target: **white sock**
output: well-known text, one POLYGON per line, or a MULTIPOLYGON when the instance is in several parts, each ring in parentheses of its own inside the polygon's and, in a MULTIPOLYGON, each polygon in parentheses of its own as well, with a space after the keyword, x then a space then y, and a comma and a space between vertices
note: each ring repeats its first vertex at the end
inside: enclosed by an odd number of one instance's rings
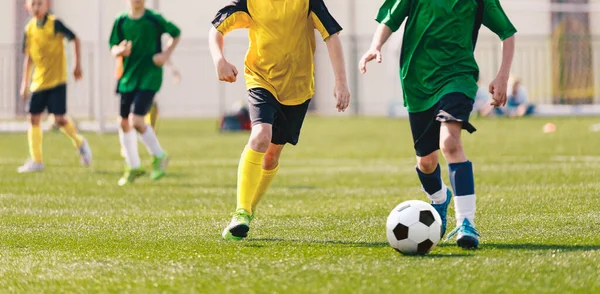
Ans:
POLYGON ((159 157, 163 156, 165 152, 164 151, 161 146, 154 130, 151 126, 147 126, 145 133, 140 133, 139 135, 141 140, 145 145, 147 148, 149 153, 154 156, 159 157))
POLYGON ((460 196, 456 196, 454 199, 455 206, 455 210, 457 226, 461 226, 465 218, 471 223, 471 225, 475 226, 474 220, 475 216, 476 206, 476 195, 472 195, 460 196))
POLYGON ((129 132, 125 132, 120 129, 119 134, 121 145, 124 150, 126 162, 129 167, 133 169, 139 168, 141 166, 141 162, 138 151, 137 139, 134 130, 130 130, 129 132))
POLYGON ((442 204, 446 202, 447 198, 447 187, 442 181, 442 189, 439 191, 431 195, 429 195, 426 191, 426 195, 427 193, 429 199, 431 200, 433 204, 442 204))

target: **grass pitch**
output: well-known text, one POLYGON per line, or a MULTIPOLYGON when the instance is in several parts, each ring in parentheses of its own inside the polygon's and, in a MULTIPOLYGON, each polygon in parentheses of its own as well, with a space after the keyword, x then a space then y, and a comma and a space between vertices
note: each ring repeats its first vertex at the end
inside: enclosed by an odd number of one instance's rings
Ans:
MULTIPOLYGON (((526 293, 600 293, 600 134, 588 132, 588 126, 599 120, 590 118, 554 119, 559 131, 551 134, 541 133, 545 119, 506 119, 474 120, 478 133, 464 136, 465 148, 474 165, 478 198, 477 225, 482 234, 480 251, 463 251, 452 243, 443 243, 425 257, 405 257, 388 247, 385 235, 385 217, 399 202, 410 199, 427 200, 419 187, 408 123, 404 120, 361 118, 326 119, 309 116, 298 147, 286 147, 279 176, 258 211, 248 239, 242 242, 223 242, 219 236, 235 206, 236 166, 248 134, 217 134, 214 121, 161 121, 158 135, 172 158, 168 176, 154 184, 147 177, 126 188, 116 187, 123 166, 116 135, 87 134, 95 155, 94 168, 82 168, 68 139, 59 133, 47 133, 44 139, 45 173, 19 176, 15 171, 27 155, 26 134, 0 134, 0 292, 38 293, 43 292, 196 293, 526 293)), ((454 219, 449 219, 449 229, 453 229, 454 219)))

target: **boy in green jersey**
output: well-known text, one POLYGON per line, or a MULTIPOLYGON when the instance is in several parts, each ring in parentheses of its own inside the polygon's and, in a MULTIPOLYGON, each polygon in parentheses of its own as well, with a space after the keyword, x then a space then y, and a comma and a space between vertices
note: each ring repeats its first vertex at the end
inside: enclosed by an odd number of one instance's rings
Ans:
POLYGON ((139 133, 140 138, 154 158, 153 164, 152 179, 157 180, 164 176, 168 159, 157 138, 154 129, 145 122, 144 117, 152 106, 155 94, 160 90, 163 77, 163 67, 168 61, 179 41, 181 30, 172 23, 166 20, 157 11, 145 9, 145 0, 129 0, 130 10, 117 18, 114 24, 110 38, 110 44, 112 55, 119 59, 117 92, 121 94, 120 121, 120 127, 119 134, 121 145, 124 150, 127 167, 124 175, 119 181, 119 185, 123 186, 133 182, 136 178, 144 174, 138 154, 136 132, 139 133), (161 37, 165 32, 172 37, 166 49, 162 51, 161 37))
POLYGON ((479 29, 482 24, 494 32, 503 42, 503 57, 501 67, 496 78, 490 85, 489 90, 493 97, 492 107, 505 106, 508 80, 514 52, 516 30, 502 9, 498 0, 386 0, 380 9, 376 19, 380 24, 375 34, 371 47, 361 60, 359 66, 362 73, 366 73, 366 63, 375 60, 382 63, 381 48, 393 32, 397 31, 406 18, 401 57, 400 72, 405 104, 408 110, 417 158, 417 170, 423 189, 442 218, 442 236, 446 229, 446 214, 452 195, 441 179, 437 150, 441 150, 449 165, 450 181, 455 194, 455 205, 457 228, 450 234, 449 238, 458 233, 457 244, 464 248, 476 248, 479 244, 479 233, 475 228, 474 219, 476 204, 474 186, 473 168, 462 147, 461 138, 462 128, 471 133, 476 130, 469 122, 469 115, 472 109, 478 87, 479 69, 474 56, 474 52, 479 29))

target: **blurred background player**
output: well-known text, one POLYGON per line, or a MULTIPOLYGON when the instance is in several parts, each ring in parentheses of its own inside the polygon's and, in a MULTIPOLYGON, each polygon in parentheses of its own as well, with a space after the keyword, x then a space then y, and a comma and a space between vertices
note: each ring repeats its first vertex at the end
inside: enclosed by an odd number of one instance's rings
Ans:
POLYGON ((457 227, 448 237, 458 234, 456 243, 463 248, 476 248, 479 244, 479 235, 474 222, 476 203, 473 168, 462 147, 461 136, 462 128, 471 133, 476 129, 468 122, 478 88, 479 70, 474 55, 478 32, 482 23, 503 39, 503 56, 502 63, 496 78, 488 88, 493 97, 492 106, 499 107, 506 103, 507 84, 514 53, 516 30, 502 9, 498 0, 486 0, 468 1, 458 0, 436 1, 402 0, 386 0, 380 9, 376 19, 380 24, 375 34, 371 47, 361 60, 359 66, 362 73, 366 73, 366 64, 374 59, 382 63, 381 49, 392 33, 398 30, 403 22, 407 19, 402 46, 400 75, 417 157, 417 173, 425 192, 442 218, 442 236, 446 229, 446 214, 453 193, 442 182, 437 150, 441 149, 443 155, 449 164, 450 181, 455 194, 455 208, 457 227))
POLYGON ((237 207, 230 224, 224 230, 222 235, 225 240, 240 240, 246 237, 250 228, 250 222, 254 218, 256 206, 274 178, 279 168, 279 159, 285 144, 297 144, 304 119, 311 99, 314 94, 314 56, 316 43, 314 33, 315 28, 320 32, 327 45, 335 76, 334 94, 338 111, 345 111, 349 104, 350 95, 348 90, 342 46, 338 34, 342 29, 329 12, 322 0, 276 1, 250 0, 235 0, 232 4, 221 9, 212 22, 214 26, 209 33, 210 50, 216 67, 219 80, 232 83, 237 80, 238 70, 226 60, 223 54, 224 35, 235 29, 249 28, 250 45, 245 62, 245 76, 247 84, 250 116, 252 121, 252 128, 249 140, 241 156, 238 169, 237 196, 237 207))
MULTIPOLYGON (((146 124, 150 125, 157 133, 157 125, 159 113, 159 108, 156 97, 155 98, 149 111, 145 118, 146 124)), ((174 84, 179 84, 181 80, 181 74, 179 70, 172 61, 173 60, 168 60, 166 66, 170 68, 173 79, 174 84)))
POLYGON ((145 172, 141 165, 137 144, 136 131, 153 158, 151 178, 156 181, 164 176, 168 160, 168 156, 161 146, 154 130, 151 126, 147 125, 144 118, 152 106, 156 94, 161 88, 163 76, 163 67, 168 61, 179 42, 180 29, 172 23, 164 19, 158 12, 146 9, 144 0, 129 0, 130 9, 115 20, 110 39, 111 53, 119 60, 120 64, 117 68, 118 85, 117 92, 121 94, 120 121, 119 135, 122 148, 124 149, 127 166, 124 174, 117 184, 121 186, 133 183, 136 178, 142 176, 145 172), (169 41, 165 50, 162 50, 161 37, 166 33, 172 37, 169 41))
POLYGON ((40 126, 42 113, 47 109, 49 114, 54 115, 54 122, 59 126, 60 130, 70 138, 77 149, 83 165, 90 165, 92 160, 92 152, 85 138, 78 134, 75 126, 71 119, 66 116, 67 76, 67 69, 66 54, 64 44, 64 37, 73 42, 75 55, 73 73, 75 80, 79 80, 83 77, 80 65, 80 41, 71 30, 66 27, 64 23, 48 12, 49 6, 47 0, 27 0, 27 9, 32 17, 25 29, 23 44, 23 50, 25 55, 24 70, 20 93, 23 98, 27 99, 30 91, 29 112, 30 126, 28 132, 30 159, 22 166, 18 168, 18 172, 23 173, 40 171, 44 169, 42 150, 43 131, 40 126))
POLYGON ((510 77, 508 84, 508 88, 507 101, 506 106, 494 109, 495 114, 499 116, 519 117, 533 115, 536 106, 527 102, 528 98, 527 99, 528 94, 526 88, 522 84, 521 78, 516 77, 510 77))

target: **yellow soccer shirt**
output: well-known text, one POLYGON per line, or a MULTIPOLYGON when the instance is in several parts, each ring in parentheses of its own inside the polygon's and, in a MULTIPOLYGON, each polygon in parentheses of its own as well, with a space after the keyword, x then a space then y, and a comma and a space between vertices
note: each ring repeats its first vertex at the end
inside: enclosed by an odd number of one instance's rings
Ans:
POLYGON ((31 93, 53 88, 66 83, 67 79, 67 73, 66 56, 64 42, 64 37, 72 41, 76 36, 61 21, 51 14, 47 14, 42 22, 34 18, 26 25, 23 43, 23 52, 29 56, 34 64, 34 69, 30 89, 31 93))
POLYGON ((256 0, 234 0, 233 3, 220 10, 212 22, 216 29, 224 35, 235 29, 248 28, 250 42, 245 61, 245 76, 248 89, 257 88, 263 88, 271 92, 282 105, 300 105, 312 97, 315 93, 314 70, 314 56, 316 45, 314 30, 318 30, 324 40, 335 34, 339 33, 342 29, 329 12, 323 0, 278 0, 274 1, 256 0))

